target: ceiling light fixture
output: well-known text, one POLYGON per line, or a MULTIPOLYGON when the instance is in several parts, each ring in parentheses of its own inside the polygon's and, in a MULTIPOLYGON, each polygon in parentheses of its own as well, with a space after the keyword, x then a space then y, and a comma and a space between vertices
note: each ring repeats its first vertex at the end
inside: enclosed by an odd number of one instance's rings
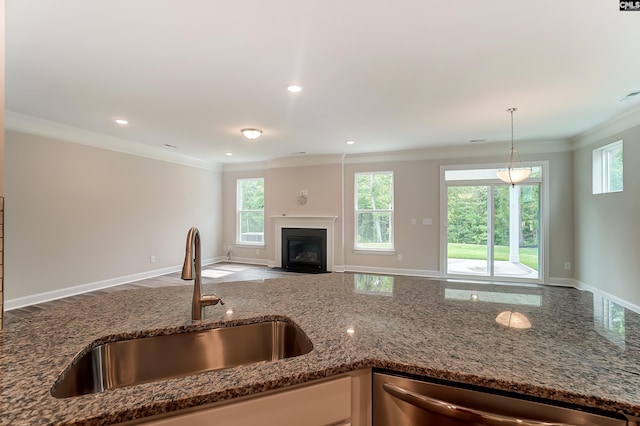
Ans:
POLYGON ((289 85, 287 88, 288 91, 292 93, 298 93, 302 90, 302 86, 296 85, 289 85))
POLYGON ((528 178, 532 172, 531 168, 524 167, 519 153, 514 147, 513 115, 517 108, 510 108, 506 110, 511 114, 511 147, 509 151, 506 165, 504 169, 500 169, 496 174, 499 179, 514 186, 518 183, 522 182, 528 178), (514 167, 514 158, 516 155, 519 165, 518 167, 514 167))
POLYGON ((347 140, 346 143, 350 145, 356 144, 355 143, 355 141, 353 140, 347 140))
POLYGON ((231 152, 226 152, 225 155, 227 156, 231 156, 234 154, 231 152))
POLYGON ((129 124, 128 120, 122 119, 117 119, 113 120, 119 125, 124 126, 129 124))
POLYGON ((263 130, 251 128, 245 128, 241 130, 241 133, 248 139, 256 139, 261 136, 263 130))

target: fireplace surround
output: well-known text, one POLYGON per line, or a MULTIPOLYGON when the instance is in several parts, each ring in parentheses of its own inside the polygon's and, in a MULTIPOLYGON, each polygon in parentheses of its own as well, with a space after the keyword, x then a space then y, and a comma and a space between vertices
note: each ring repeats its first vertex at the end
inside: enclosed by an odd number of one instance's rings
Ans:
POLYGON ((327 263, 326 267, 328 272, 334 271, 334 229, 337 216, 287 215, 286 214, 270 216, 274 224, 274 232, 271 237, 274 247, 274 258, 268 262, 270 267, 278 268, 282 268, 282 228, 303 228, 326 229, 327 233, 327 247, 326 249, 327 263))

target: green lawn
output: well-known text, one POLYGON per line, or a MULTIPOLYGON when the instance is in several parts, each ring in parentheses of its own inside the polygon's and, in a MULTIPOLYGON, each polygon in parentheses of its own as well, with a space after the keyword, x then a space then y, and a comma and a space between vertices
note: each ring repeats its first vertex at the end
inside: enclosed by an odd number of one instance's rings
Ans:
MULTIPOLYGON (((480 245, 449 243, 448 246, 448 258, 465 259, 474 259, 487 260, 487 250, 486 246, 480 245)), ((537 271, 538 269, 538 248, 520 248, 519 250, 521 263, 537 271)), ((494 256, 495 260, 509 260, 509 248, 506 246, 494 246, 494 256)))

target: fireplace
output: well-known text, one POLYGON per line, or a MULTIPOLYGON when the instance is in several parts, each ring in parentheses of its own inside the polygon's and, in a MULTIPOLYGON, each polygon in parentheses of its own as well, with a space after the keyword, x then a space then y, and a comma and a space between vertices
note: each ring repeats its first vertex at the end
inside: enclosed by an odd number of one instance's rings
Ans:
POLYGON ((327 229, 303 228, 282 228, 282 268, 288 271, 314 273, 322 273, 327 272, 327 229))

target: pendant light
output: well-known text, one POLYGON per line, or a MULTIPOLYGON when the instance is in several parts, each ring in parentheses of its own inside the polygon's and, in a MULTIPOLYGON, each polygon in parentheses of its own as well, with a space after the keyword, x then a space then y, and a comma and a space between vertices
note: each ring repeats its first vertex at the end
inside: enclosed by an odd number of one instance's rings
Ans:
POLYGON ((518 109, 516 108, 510 108, 506 111, 511 114, 511 147, 508 154, 507 162, 505 168, 501 169, 496 173, 498 178, 504 182, 512 185, 513 187, 517 183, 523 182, 525 180, 530 176, 532 171, 531 168, 524 167, 520 156, 518 152, 514 147, 513 113, 518 109), (516 164, 517 167, 514 167, 514 158, 516 155, 519 166, 516 164))

